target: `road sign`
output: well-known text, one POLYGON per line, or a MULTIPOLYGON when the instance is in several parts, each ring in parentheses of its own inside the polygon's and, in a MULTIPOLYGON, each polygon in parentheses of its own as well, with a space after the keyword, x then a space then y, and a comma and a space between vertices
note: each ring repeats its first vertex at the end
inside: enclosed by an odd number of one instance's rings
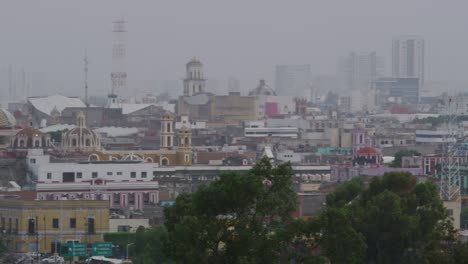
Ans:
POLYGON ((70 242, 62 245, 62 249, 61 252, 62 252, 61 256, 65 257, 82 256, 86 256, 86 243, 74 243, 70 242))
POLYGON ((108 242, 96 242, 92 244, 92 255, 95 256, 112 256, 112 243, 108 242))

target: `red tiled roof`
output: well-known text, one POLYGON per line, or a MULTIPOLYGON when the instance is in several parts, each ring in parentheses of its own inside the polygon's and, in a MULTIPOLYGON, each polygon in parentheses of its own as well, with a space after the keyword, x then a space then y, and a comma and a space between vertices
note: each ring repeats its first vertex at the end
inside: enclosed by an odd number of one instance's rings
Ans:
POLYGON ((380 154, 380 153, 377 149, 370 147, 365 147, 360 149, 356 152, 359 154, 380 154))

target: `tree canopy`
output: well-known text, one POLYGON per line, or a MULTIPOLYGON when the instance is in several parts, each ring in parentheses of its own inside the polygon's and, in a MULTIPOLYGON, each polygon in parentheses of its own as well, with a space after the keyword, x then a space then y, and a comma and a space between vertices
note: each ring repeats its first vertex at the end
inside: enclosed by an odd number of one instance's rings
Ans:
POLYGON ((418 152, 418 151, 410 149, 404 149, 399 151, 395 154, 394 159, 391 164, 392 167, 396 167, 400 168, 402 165, 402 158, 404 157, 419 156, 422 154, 418 152))
POLYGON ((451 223, 447 213, 439 197, 437 186, 431 182, 417 183, 416 178, 409 173, 401 172, 393 172, 372 179, 368 187, 364 186, 363 182, 359 178, 343 184, 327 197, 328 208, 320 215, 323 230, 322 245, 326 256, 330 258, 333 263, 427 263, 436 258, 430 254, 436 252, 443 252, 442 247, 446 241, 453 241, 453 232, 451 223))
POLYGON ((274 167, 267 159, 263 159, 247 174, 234 172, 221 175, 219 179, 211 184, 200 188, 196 193, 184 193, 178 197, 174 206, 165 210, 166 220, 166 226, 169 236, 167 254, 180 263, 273 263, 278 260, 281 252, 284 248, 282 239, 286 233, 287 225, 293 220, 292 216, 296 203, 296 195, 292 186, 292 171, 289 164, 285 164, 274 167))
POLYGON ((149 230, 139 229, 135 235, 135 243, 131 255, 135 264, 158 263, 320 263, 369 263, 373 264, 400 263, 467 263, 468 246, 456 242, 451 221, 439 197, 438 187, 431 181, 418 183, 416 177, 404 172, 393 172, 372 178, 368 183, 359 177, 338 186, 335 191, 327 195, 326 208, 316 217, 306 220, 292 218, 296 205, 296 195, 292 185, 292 170, 289 164, 274 166, 267 159, 263 159, 248 173, 231 172, 221 175, 219 179, 193 193, 185 193, 178 196, 174 206, 165 209, 165 226, 149 230))

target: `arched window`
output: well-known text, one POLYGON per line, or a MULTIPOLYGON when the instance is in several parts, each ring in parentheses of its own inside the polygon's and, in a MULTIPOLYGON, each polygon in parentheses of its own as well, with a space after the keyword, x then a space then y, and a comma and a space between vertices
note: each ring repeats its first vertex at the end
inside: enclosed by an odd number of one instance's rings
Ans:
POLYGON ((161 158, 161 165, 164 166, 168 166, 169 164, 169 160, 167 158, 163 158, 162 160, 161 158))
POLYGON ((24 147, 25 143, 24 145, 24 140, 22 139, 20 140, 19 141, 19 147, 22 147, 20 148, 24 147))

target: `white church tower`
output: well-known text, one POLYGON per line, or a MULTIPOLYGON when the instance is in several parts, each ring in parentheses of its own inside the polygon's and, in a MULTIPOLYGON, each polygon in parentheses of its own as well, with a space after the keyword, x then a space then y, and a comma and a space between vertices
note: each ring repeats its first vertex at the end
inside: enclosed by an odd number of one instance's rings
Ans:
POLYGON ((192 96, 197 94, 206 92, 206 85, 203 72, 203 64, 195 57, 189 61, 186 65, 186 77, 184 80, 184 96, 192 96))

